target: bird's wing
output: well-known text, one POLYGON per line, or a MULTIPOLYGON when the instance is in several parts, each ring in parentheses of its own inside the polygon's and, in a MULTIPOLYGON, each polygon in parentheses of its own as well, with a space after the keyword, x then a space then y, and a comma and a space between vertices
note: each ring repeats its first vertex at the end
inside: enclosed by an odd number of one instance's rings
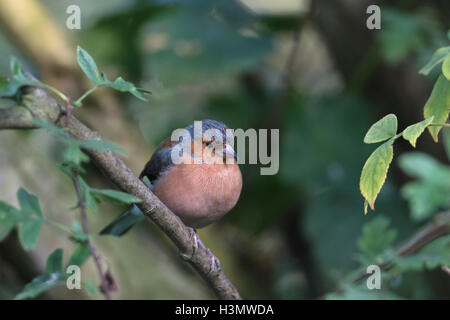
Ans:
POLYGON ((172 142, 169 137, 160 144, 155 151, 152 156, 150 160, 146 165, 140 175, 139 178, 147 177, 153 185, 154 185, 158 178, 168 170, 173 164, 171 157, 172 147, 172 142))

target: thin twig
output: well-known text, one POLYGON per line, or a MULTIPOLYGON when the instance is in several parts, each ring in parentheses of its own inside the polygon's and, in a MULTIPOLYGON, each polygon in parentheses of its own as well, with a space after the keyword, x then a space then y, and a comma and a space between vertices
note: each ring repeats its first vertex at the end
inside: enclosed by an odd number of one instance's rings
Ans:
MULTIPOLYGON (((450 234, 450 212, 445 212, 440 214, 435 217, 434 221, 424 227, 412 236, 410 240, 397 249, 396 255, 400 257, 404 257, 409 256, 419 251, 424 247, 437 239, 450 234)), ((363 272, 355 278, 354 283, 356 284, 366 279, 370 274, 363 272)), ((387 261, 380 265, 380 269, 385 270, 390 269, 393 265, 392 261, 387 261)))
MULTIPOLYGON (((103 272, 101 264, 100 257, 96 253, 95 247, 93 246, 92 242, 88 237, 87 242, 88 247, 95 263, 98 273, 101 279, 100 287, 101 291, 104 295, 107 300, 111 300, 110 290, 109 286, 109 282, 106 278, 106 274, 103 272)), ((86 206, 81 193, 81 188, 79 182, 78 172, 76 170, 72 170, 72 178, 76 192, 78 201, 78 205, 80 209, 82 226, 83 232, 84 234, 89 235, 88 223, 87 217, 86 206)))
MULTIPOLYGON (((101 264, 100 258, 97 254, 94 245, 89 237, 86 241, 87 244, 92 257, 94 261, 99 275, 101 280, 100 288, 102 292, 107 300, 111 300, 109 281, 108 281, 106 273, 103 272, 101 264)), ((87 216, 86 206, 83 198, 79 181, 79 176, 78 172, 74 169, 72 169, 72 178, 78 201, 78 205, 80 209, 82 230, 84 234, 89 235, 88 221, 87 216)), ((66 101, 66 118, 65 125, 68 130, 69 128, 71 116, 72 105, 70 100, 67 96, 66 101)), ((110 273, 108 277, 111 277, 110 273)))

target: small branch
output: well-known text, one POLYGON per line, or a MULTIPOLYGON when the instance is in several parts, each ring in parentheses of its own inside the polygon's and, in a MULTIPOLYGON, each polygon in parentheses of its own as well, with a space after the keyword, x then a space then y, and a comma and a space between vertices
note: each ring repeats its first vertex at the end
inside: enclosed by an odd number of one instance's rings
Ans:
MULTIPOLYGON (((92 242, 88 237, 87 244, 96 266, 99 275, 101 280, 100 288, 102 292, 107 300, 111 300, 110 289, 109 282, 105 274, 102 269, 100 258, 96 253, 95 247, 93 246, 92 242)), ((79 182, 78 173, 74 170, 72 170, 72 178, 73 182, 76 192, 78 201, 78 205, 80 209, 82 226, 83 232, 84 234, 89 235, 88 223, 87 217, 86 206, 84 200, 82 196, 81 189, 79 182)))
MULTIPOLYGON (((410 240, 403 245, 398 248, 396 252, 397 256, 402 257, 409 256, 419 251, 424 247, 435 240, 442 237, 450 234, 450 211, 437 215, 433 222, 427 225, 412 236, 410 240)), ((354 283, 358 283, 366 279, 370 274, 363 272, 354 280, 354 283)), ((388 270, 393 266, 392 262, 388 261, 380 265, 380 269, 384 270, 388 270)))
MULTIPOLYGON (((417 252, 430 243, 437 239, 450 234, 450 211, 446 211, 436 216, 434 220, 412 236, 410 240, 396 250, 397 256, 402 257, 411 255, 417 252)), ((371 274, 362 271, 352 282, 358 284, 368 278, 371 274)), ((388 270, 395 264, 389 260, 379 265, 381 270, 388 270)), ((332 293, 337 294, 342 293, 342 289, 338 289, 332 293)), ((318 299, 324 299, 323 295, 318 299)), ((443 269, 445 272, 444 266, 443 269)))
MULTIPOLYGON (((191 229, 184 225, 179 218, 166 207, 151 191, 124 163, 110 151, 102 152, 88 149, 84 150, 105 176, 121 190, 137 197, 143 201, 138 205, 147 218, 153 221, 173 242, 178 249, 181 256, 185 258, 214 291, 217 296, 222 299, 241 299, 237 290, 221 270, 211 272, 211 266, 214 259, 216 259, 209 249, 200 246, 194 251, 194 242, 191 229)), ((0 109, 0 129, 32 129, 36 128, 31 121, 36 118, 48 121, 61 127, 65 127, 66 112, 47 91, 39 88, 26 88, 23 102, 26 107, 14 107, 6 112, 0 109)), ((72 115, 67 131, 75 138, 80 140, 101 139, 98 133, 92 131, 72 115)))

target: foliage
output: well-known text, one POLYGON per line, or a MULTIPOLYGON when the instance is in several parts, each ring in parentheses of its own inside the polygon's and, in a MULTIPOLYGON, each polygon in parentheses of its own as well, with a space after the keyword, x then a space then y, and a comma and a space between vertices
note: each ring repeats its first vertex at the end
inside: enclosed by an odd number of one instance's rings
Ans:
MULTIPOLYGON (((364 139, 364 143, 375 143, 391 139, 376 149, 368 159, 363 167, 360 179, 360 187, 361 193, 365 199, 364 212, 366 215, 368 204, 374 211, 374 203, 385 181, 388 169, 393 157, 393 149, 392 145, 395 140, 402 136, 405 140, 409 141, 412 146, 416 148, 416 141, 427 127, 434 141, 438 142, 438 135, 442 127, 448 128, 450 125, 446 123, 450 112, 450 80, 446 77, 447 69, 443 62, 442 72, 435 84, 431 94, 424 107, 424 116, 425 120, 409 126, 403 131, 397 134, 397 119, 395 115, 391 114, 384 117, 371 126, 364 139)), ((450 59, 449 47, 439 48, 425 67, 421 69, 421 73, 426 75, 435 67, 440 63, 450 59)), ((417 187, 409 187, 407 192, 409 196, 420 193, 417 187)), ((423 213, 421 209, 418 211, 423 213)))
MULTIPOLYGON (((18 209, 0 200, 0 242, 9 234, 11 230, 17 227, 20 242, 25 250, 35 249, 38 244, 42 225, 49 224, 67 233, 70 239, 78 245, 68 260, 66 268, 72 265, 81 266, 92 256, 88 244, 89 234, 85 234, 82 227, 78 221, 73 220, 71 228, 45 217, 41 209, 38 198, 34 195, 21 188, 16 192, 20 208, 18 209)), ((90 160, 84 150, 95 150, 99 152, 117 152, 125 154, 124 150, 112 142, 103 140, 77 140, 70 135, 66 129, 40 119, 34 119, 33 124, 37 127, 45 129, 63 144, 62 161, 58 168, 70 177, 73 177, 73 172, 85 172, 83 165, 90 160)), ((95 86, 82 95, 74 104, 78 106, 82 106, 82 100, 99 86, 107 86, 117 90, 130 93, 142 100, 146 101, 142 94, 151 92, 137 87, 119 77, 113 81, 109 81, 106 76, 98 68, 92 57, 84 50, 78 47, 77 52, 77 57, 79 65, 88 78, 94 82, 95 86)), ((67 277, 63 263, 63 249, 56 249, 48 258, 45 272, 32 280, 15 298, 22 299, 34 298, 50 288, 66 283, 67 277)), ((11 63, 12 80, 1 79, 0 88, 0 97, 10 98, 18 96, 20 89, 25 86, 34 86, 50 90, 66 101, 70 109, 70 99, 58 90, 31 77, 25 73, 17 59, 13 57, 11 63)), ((98 212, 97 204, 103 201, 122 204, 140 203, 140 199, 132 195, 115 190, 96 189, 89 186, 82 177, 77 176, 81 187, 82 199, 93 212, 98 212)), ((91 294, 97 292, 90 281, 85 289, 91 294)))

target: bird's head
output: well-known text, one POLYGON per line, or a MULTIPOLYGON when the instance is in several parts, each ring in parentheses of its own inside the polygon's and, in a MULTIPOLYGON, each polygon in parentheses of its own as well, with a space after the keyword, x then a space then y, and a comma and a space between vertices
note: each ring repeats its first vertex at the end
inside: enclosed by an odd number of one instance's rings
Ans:
POLYGON ((231 130, 223 123, 215 120, 207 119, 201 121, 201 135, 199 132, 195 132, 195 125, 193 124, 185 128, 191 133, 191 145, 192 155, 196 157, 200 156, 204 162, 211 163, 227 163, 225 164, 235 163, 237 159, 237 155, 233 147, 233 140, 234 138, 231 130), (197 155, 195 154, 196 150, 202 153, 197 155))

